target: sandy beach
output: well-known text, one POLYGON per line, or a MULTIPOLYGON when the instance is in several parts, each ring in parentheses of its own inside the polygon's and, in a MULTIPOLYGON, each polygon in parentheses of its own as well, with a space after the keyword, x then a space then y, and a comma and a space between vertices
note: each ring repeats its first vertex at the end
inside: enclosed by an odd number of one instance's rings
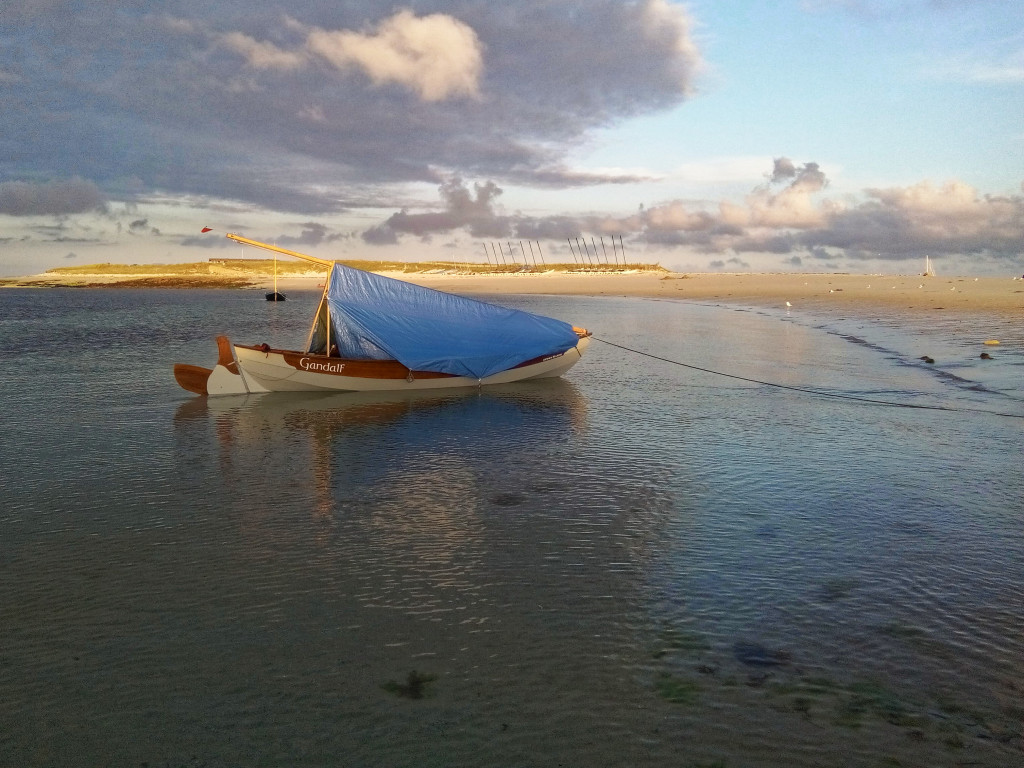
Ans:
MULTIPOLYGON (((635 296, 718 302, 782 308, 789 306, 814 310, 892 308, 930 312, 966 312, 1018 314, 1024 310, 1024 278, 925 277, 917 275, 694 273, 649 272, 625 273, 582 273, 560 272, 470 275, 391 272, 387 275, 452 293, 483 295, 526 294, 635 296)), ((60 286, 97 287, 240 287, 267 288, 269 279, 253 281, 167 275, 136 278, 113 275, 68 277, 46 274, 7 281, 6 287, 60 286)), ((323 277, 290 277, 277 280, 280 291, 318 290, 323 277)))
POLYGON ((813 309, 864 307, 894 307, 927 311, 965 311, 1017 313, 1024 309, 1024 280, 1009 278, 976 278, 831 274, 691 274, 669 273, 603 274, 572 274, 566 273, 471 277, 431 275, 411 278, 413 282, 446 291, 480 294, 520 293, 539 294, 635 296, 724 302, 784 308, 788 305, 813 309))

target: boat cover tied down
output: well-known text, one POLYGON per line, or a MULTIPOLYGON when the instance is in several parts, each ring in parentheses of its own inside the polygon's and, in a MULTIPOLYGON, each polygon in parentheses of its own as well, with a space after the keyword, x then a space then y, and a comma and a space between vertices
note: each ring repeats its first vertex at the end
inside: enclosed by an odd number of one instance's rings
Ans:
POLYGON ((579 339, 571 324, 559 320, 438 291, 384 276, 334 264, 325 294, 331 317, 331 343, 336 346, 341 357, 356 359, 396 359, 411 370, 433 371, 481 379, 539 357, 563 353, 577 345, 579 339))

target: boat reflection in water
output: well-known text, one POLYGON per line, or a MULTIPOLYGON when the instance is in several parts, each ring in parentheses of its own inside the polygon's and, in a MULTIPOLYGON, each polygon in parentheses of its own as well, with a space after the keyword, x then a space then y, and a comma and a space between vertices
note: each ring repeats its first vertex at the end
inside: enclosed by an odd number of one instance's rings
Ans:
POLYGON ((560 378, 489 388, 402 393, 287 393, 195 399, 182 404, 174 418, 181 457, 196 473, 215 472, 207 481, 226 505, 239 510, 247 528, 263 519, 274 528, 283 517, 310 509, 322 524, 344 515, 370 515, 374 520, 364 520, 383 531, 400 515, 403 524, 394 526, 388 536, 409 535, 409 527, 460 537, 472 534, 471 518, 478 504, 515 506, 516 483, 529 482, 529 477, 550 476, 550 454, 586 428, 586 402, 574 385, 560 378), (202 450, 218 450, 219 456, 197 457, 202 450))

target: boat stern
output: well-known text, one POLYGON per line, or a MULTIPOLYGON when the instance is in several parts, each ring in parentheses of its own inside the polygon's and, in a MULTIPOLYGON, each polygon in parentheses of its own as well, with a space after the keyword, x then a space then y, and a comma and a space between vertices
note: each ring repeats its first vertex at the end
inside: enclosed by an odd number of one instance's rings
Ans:
POLYGON ((261 387, 253 388, 247 382, 238 365, 233 346, 227 336, 218 336, 216 340, 218 348, 218 361, 212 370, 195 365, 179 364, 174 365, 174 377, 181 388, 201 396, 244 394, 254 391, 266 391, 261 387))

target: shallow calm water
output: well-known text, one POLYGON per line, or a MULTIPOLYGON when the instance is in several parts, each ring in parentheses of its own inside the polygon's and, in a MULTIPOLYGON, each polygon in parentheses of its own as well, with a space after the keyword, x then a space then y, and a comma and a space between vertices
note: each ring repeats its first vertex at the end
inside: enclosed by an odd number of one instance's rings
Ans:
POLYGON ((297 293, 276 306, 243 291, 0 290, 0 467, 0 766, 932 766, 1024 764, 1024 419, 994 413, 1024 415, 1024 346, 1019 325, 917 324, 914 317, 826 318, 638 299, 507 297, 505 303, 586 325, 601 339, 689 365, 798 388, 930 408, 891 407, 782 389, 672 365, 597 342, 564 380, 417 398, 302 394, 196 399, 173 384, 173 362, 213 363, 218 332, 246 342, 301 345, 317 296, 297 293))

